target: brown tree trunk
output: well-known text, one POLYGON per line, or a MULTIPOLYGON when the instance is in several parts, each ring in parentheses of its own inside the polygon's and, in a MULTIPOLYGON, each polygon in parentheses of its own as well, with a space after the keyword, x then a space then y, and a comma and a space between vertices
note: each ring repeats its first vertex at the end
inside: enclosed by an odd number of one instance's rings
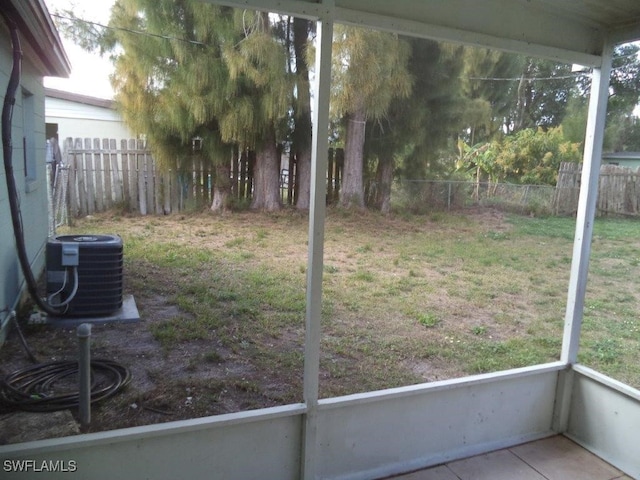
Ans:
POLYGON ((231 169, 229 162, 221 161, 223 162, 218 161, 215 166, 215 172, 213 190, 213 196, 211 210, 216 213, 222 213, 228 210, 231 193, 231 183, 230 179, 231 169))
POLYGON ((230 194, 233 198, 238 198, 238 193, 240 170, 240 155, 238 146, 237 145, 233 147, 232 152, 231 184, 230 194))
POLYGON ((525 118, 527 110, 531 100, 529 99, 527 90, 530 85, 531 81, 529 78, 531 74, 532 63, 529 61, 520 79, 517 91, 517 95, 516 116, 513 129, 515 133, 525 128, 525 118))
POLYGON ((311 166, 311 151, 307 147, 306 149, 298 150, 297 163, 297 177, 298 181, 296 185, 296 208, 300 210, 308 210, 310 206, 310 188, 311 166))
POLYGON ((277 151, 275 139, 275 131, 273 127, 270 127, 264 142, 260 148, 256 153, 256 162, 254 168, 254 186, 252 202, 250 208, 255 210, 274 211, 281 209, 282 203, 280 195, 280 159, 277 151))
POLYGON ((377 186, 376 197, 376 207, 383 213, 387 215, 390 211, 391 187, 393 178, 394 163, 392 159, 379 160, 376 175, 376 182, 377 186))
POLYGON ((297 161, 296 206, 300 210, 308 210, 310 205, 311 152, 312 134, 310 99, 310 87, 308 67, 305 57, 305 50, 310 24, 308 20, 295 18, 293 23, 294 45, 296 60, 296 89, 298 98, 295 107, 295 127, 293 138, 297 161))
POLYGON ((346 118, 347 122, 346 129, 345 152, 343 176, 340 193, 340 206, 347 208, 364 208, 363 171, 363 150, 364 146, 366 117, 364 108, 359 108, 353 113, 347 114, 346 118))

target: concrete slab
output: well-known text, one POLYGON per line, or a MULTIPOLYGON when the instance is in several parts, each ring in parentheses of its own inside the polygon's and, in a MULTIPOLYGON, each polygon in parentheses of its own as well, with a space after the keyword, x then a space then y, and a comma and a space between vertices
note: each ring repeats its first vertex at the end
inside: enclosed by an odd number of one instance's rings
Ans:
POLYGON ((140 316, 133 295, 128 295, 123 297, 123 306, 116 312, 110 316, 92 317, 59 317, 49 316, 46 323, 55 327, 68 328, 76 327, 81 324, 86 323, 97 325, 102 325, 115 322, 124 323, 131 323, 140 321, 140 316))

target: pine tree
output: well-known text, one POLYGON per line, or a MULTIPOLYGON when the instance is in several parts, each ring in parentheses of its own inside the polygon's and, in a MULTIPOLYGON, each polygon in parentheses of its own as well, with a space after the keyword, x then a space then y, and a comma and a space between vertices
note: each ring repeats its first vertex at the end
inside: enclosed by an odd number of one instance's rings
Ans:
POLYGON ((522 73, 524 57, 483 48, 469 47, 464 47, 464 68, 462 74, 464 80, 463 87, 464 95, 467 100, 464 108, 463 117, 465 121, 464 128, 468 129, 467 142, 472 145, 487 140, 502 132, 504 126, 511 123, 513 110, 517 100, 517 82, 507 80, 517 77, 522 73))
POLYGON ((344 144, 345 150, 344 172, 340 195, 340 206, 364 208, 363 168, 363 153, 367 120, 382 118, 387 111, 392 100, 397 97, 406 97, 410 94, 413 80, 407 69, 410 50, 407 42, 392 34, 352 27, 337 25, 334 37, 334 43, 332 107, 336 118, 341 118, 344 124, 345 136, 344 144))
POLYGON ((392 179, 396 172, 402 177, 413 179, 424 178, 428 171, 433 175, 440 166, 438 160, 448 141, 455 136, 461 125, 461 115, 463 106, 461 72, 463 65, 463 48, 422 39, 408 38, 411 54, 408 66, 409 72, 415 80, 411 95, 406 98, 397 98, 393 100, 383 119, 368 122, 365 151, 369 163, 375 163, 375 194, 372 199, 374 206, 384 212, 389 212, 392 179))
POLYGON ((235 10, 235 26, 245 33, 241 41, 224 46, 223 57, 228 67, 233 88, 228 99, 228 108, 220 117, 222 140, 235 142, 242 146, 256 151, 256 163, 254 173, 254 189, 251 208, 269 211, 280 209, 282 204, 280 193, 279 176, 280 158, 276 142, 286 128, 293 84, 292 78, 287 72, 288 57, 283 42, 276 39, 267 13, 235 10))
POLYGON ((117 102, 125 120, 132 130, 145 134, 156 158, 162 166, 180 171, 188 169, 196 158, 202 159, 215 168, 213 210, 223 210, 227 207, 230 190, 230 164, 233 151, 255 150, 256 154, 252 208, 271 210, 280 209, 278 138, 282 136, 290 106, 293 83, 287 73, 287 58, 282 41, 275 37, 268 14, 217 6, 193 0, 117 0, 113 8, 108 30, 101 32, 79 28, 66 28, 86 47, 110 52, 115 65, 114 84, 117 102), (193 152, 193 138, 199 139, 200 151, 193 152))
POLYGON ((233 143, 222 139, 218 115, 226 107, 220 92, 230 88, 228 70, 222 58, 220 45, 238 38, 233 29, 231 10, 190 1, 152 0, 120 0, 114 5, 110 22, 111 29, 101 41, 112 49, 115 63, 113 82, 116 92, 116 100, 125 121, 133 130, 145 135, 160 165, 178 172, 189 170, 196 159, 202 159, 215 168, 212 210, 223 210, 227 208, 230 188, 229 179, 229 167, 233 143), (200 140, 200 149, 194 153, 193 142, 196 137, 200 140))

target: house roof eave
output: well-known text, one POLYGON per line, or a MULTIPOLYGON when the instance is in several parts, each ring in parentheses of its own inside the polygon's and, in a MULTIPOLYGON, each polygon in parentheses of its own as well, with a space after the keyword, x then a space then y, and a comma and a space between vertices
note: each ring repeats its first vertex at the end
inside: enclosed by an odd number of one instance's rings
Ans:
POLYGON ((34 61, 36 66, 44 76, 69 77, 71 70, 71 65, 62 44, 60 37, 43 0, 0 0, 0 7, 13 17, 20 31, 25 42, 22 47, 34 61))
POLYGON ((48 88, 45 88, 45 97, 53 98, 57 99, 94 106, 109 109, 115 109, 115 103, 113 100, 84 95, 66 91, 48 88))

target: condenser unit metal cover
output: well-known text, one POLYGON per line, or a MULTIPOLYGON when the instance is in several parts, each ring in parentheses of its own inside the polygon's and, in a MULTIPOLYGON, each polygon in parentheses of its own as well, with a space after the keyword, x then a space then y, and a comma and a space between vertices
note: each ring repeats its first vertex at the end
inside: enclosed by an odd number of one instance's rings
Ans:
POLYGON ((58 235, 49 238, 46 247, 47 295, 55 306, 66 302, 73 292, 75 282, 73 269, 77 269, 77 290, 70 301, 62 309, 61 315, 79 317, 105 316, 112 314, 123 306, 123 243, 121 237, 114 235, 58 235))

